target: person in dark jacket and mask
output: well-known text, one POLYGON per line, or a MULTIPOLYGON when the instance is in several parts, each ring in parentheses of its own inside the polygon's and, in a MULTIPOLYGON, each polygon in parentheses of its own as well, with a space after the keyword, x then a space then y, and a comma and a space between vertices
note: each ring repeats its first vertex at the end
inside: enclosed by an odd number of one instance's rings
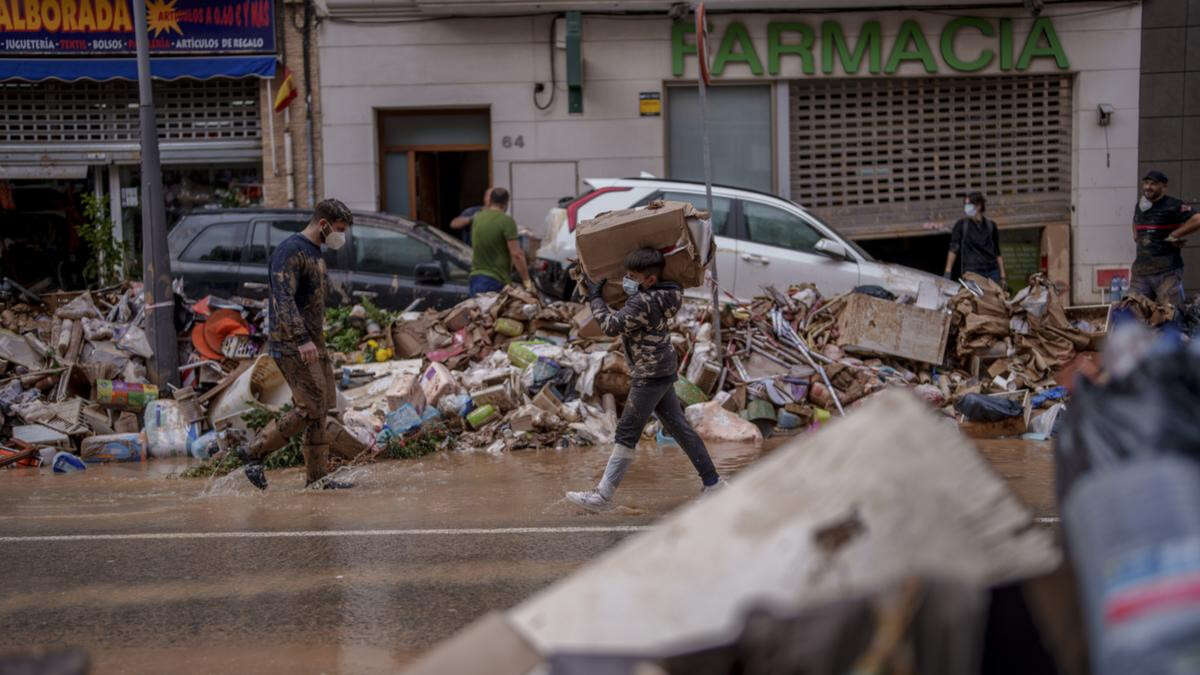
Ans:
MULTIPOLYGON (((320 246, 337 249, 343 245, 354 215, 340 200, 327 199, 318 203, 306 228, 280 243, 271 254, 269 266, 269 352, 291 389, 294 408, 262 429, 248 447, 240 451, 248 480, 258 489, 266 489, 267 481, 261 461, 270 453, 284 446, 293 435, 304 432, 302 449, 309 486, 326 475, 329 438, 345 432, 335 420, 326 421, 327 413, 337 404, 334 378, 324 339, 325 300, 329 289, 327 272, 320 246)), ((326 478, 318 484, 325 489, 347 488, 351 485, 326 478)))
POLYGON ((678 358, 670 341, 669 322, 682 305, 682 289, 677 283, 660 281, 665 260, 659 251, 644 247, 627 255, 623 290, 630 296, 624 307, 614 313, 601 298, 605 282, 587 283, 588 299, 593 316, 606 335, 621 338, 632 376, 632 385, 616 430, 614 446, 603 476, 595 489, 581 492, 566 492, 566 499, 590 511, 604 511, 612 508, 614 493, 633 460, 636 444, 651 415, 656 412, 666 431, 678 442, 699 474, 705 494, 725 484, 718 474, 702 440, 685 418, 681 404, 674 391, 674 384, 677 378, 678 358))
POLYGON ((1168 177, 1160 171, 1149 171, 1143 179, 1141 196, 1134 212, 1133 232, 1136 248, 1136 258, 1133 264, 1129 291, 1138 293, 1158 302, 1167 302, 1178 309, 1186 303, 1183 281, 1183 262, 1181 251, 1185 238, 1200 228, 1200 214, 1179 199, 1166 195, 1168 177))
POLYGON ((1002 288, 1007 288, 1007 282, 1002 255, 1000 249, 998 228, 995 222, 985 217, 986 201, 981 193, 973 192, 964 199, 964 217, 956 222, 951 233, 951 239, 945 267, 944 276, 949 278, 956 260, 960 261, 962 273, 973 272, 997 282, 1002 288))

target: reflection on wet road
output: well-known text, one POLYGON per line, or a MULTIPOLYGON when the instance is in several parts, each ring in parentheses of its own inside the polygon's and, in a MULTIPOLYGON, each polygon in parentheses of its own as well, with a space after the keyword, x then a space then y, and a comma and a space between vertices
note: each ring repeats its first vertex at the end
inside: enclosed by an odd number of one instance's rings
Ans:
MULTIPOLYGON (((602 449, 547 450, 500 456, 445 453, 418 460, 384 463, 353 469, 358 487, 350 492, 303 492, 300 470, 272 472, 270 491, 258 494, 238 475, 211 481, 172 478, 184 465, 159 461, 136 465, 92 466, 82 474, 62 475, 27 469, 0 472, 0 558, 9 580, 0 602, 0 650, 31 645, 80 645, 91 651, 100 672, 173 672, 390 672, 486 611, 512 606, 695 497, 700 483, 679 449, 643 447, 618 495, 619 508, 601 516, 580 513, 561 499, 563 490, 587 488, 599 477, 607 457, 602 449)), ((1038 516, 1054 516, 1050 445, 983 440, 980 448, 1038 516)), ((733 476, 761 453, 751 447, 710 447, 720 471, 733 476)))

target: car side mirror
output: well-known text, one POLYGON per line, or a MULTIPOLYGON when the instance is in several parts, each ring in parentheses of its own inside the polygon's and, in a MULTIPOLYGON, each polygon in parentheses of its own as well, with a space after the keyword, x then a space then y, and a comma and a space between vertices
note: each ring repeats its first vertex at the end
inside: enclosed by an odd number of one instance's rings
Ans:
POLYGON ((445 280, 440 263, 421 263, 416 266, 415 271, 415 279, 418 284, 439 286, 444 284, 445 280))
POLYGON ((822 238, 815 244, 815 250, 833 257, 849 260, 853 260, 847 248, 844 244, 828 238, 822 238))

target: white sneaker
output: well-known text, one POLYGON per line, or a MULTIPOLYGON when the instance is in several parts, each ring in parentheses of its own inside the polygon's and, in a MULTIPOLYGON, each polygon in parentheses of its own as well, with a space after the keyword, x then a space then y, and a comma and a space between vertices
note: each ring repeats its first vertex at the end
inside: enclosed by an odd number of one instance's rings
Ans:
POLYGON ((604 497, 597 491, 593 490, 578 492, 567 492, 565 495, 567 500, 582 508, 594 512, 603 512, 611 510, 613 506, 612 500, 604 497))
POLYGON ((702 487, 702 496, 707 496, 719 492, 728 487, 729 484, 724 477, 720 477, 718 482, 712 485, 702 487))

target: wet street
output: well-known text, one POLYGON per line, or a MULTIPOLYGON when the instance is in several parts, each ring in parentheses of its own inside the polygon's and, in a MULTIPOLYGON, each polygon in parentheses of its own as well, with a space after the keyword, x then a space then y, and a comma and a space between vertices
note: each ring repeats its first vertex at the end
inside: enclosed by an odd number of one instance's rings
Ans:
MULTIPOLYGON (((348 492, 303 492, 300 469, 272 472, 270 490, 259 494, 238 474, 215 480, 174 478, 185 464, 157 461, 134 465, 92 465, 82 474, 58 475, 31 469, 0 471, 0 557, 8 582, 0 601, 0 651, 29 646, 75 645, 91 653, 96 672, 391 672, 486 611, 511 607, 696 496, 700 483, 679 449, 643 447, 617 497, 619 507, 605 515, 582 514, 562 500, 562 490, 589 488, 602 471, 607 455, 596 449, 520 452, 505 456, 444 453, 417 460, 388 462, 348 470, 358 487, 348 492)), ((1054 523, 1052 455, 1049 444, 1012 441, 979 441, 981 451, 1045 525, 1054 523)), ((732 477, 760 454, 751 447, 711 447, 719 469, 732 477)))

